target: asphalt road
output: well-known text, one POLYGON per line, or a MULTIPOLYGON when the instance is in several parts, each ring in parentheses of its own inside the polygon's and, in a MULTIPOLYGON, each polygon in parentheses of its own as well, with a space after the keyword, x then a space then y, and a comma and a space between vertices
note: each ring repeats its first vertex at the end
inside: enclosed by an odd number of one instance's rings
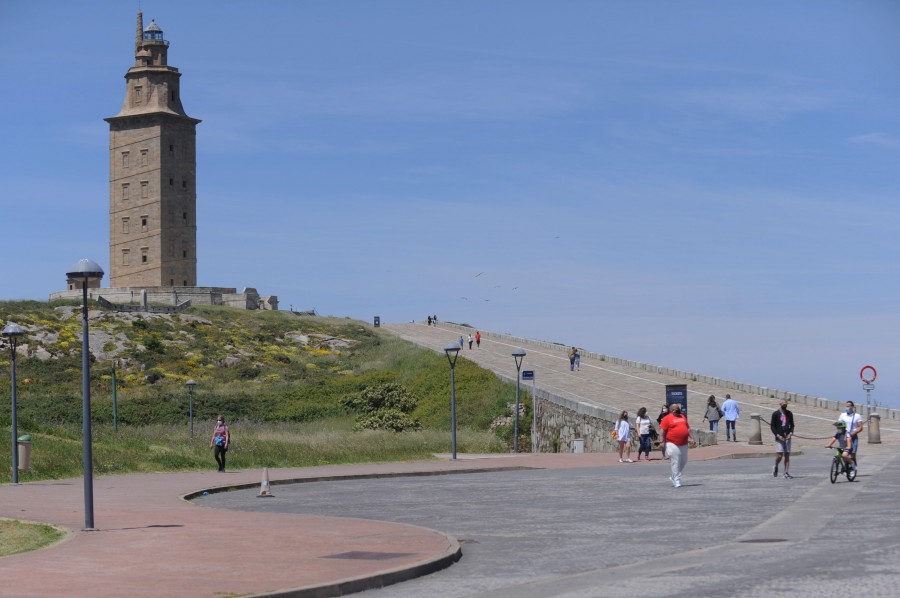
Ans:
POLYGON ((695 597, 699 595, 748 597, 861 595, 893 597, 900 594, 900 513, 896 507, 900 493, 900 459, 895 447, 865 447, 857 481, 829 483, 829 451, 813 449, 792 461, 793 480, 773 477, 771 459, 735 459, 688 463, 682 488, 674 489, 668 481, 668 464, 660 462, 574 469, 530 470, 273 485, 274 498, 259 501, 256 489, 215 494, 196 501, 201 504, 221 508, 360 518, 419 525, 452 534, 463 545, 463 558, 453 566, 430 576, 359 594, 368 598, 439 596, 443 598, 484 596, 520 598, 616 596, 695 597))

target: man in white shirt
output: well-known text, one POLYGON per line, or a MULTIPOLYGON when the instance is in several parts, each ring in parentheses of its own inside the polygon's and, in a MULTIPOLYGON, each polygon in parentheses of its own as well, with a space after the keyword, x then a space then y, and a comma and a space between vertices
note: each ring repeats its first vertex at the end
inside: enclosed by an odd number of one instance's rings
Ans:
POLYGON ((855 412, 855 405, 853 401, 846 401, 845 411, 838 419, 846 424, 847 436, 850 448, 850 455, 852 459, 854 471, 857 469, 856 457, 858 442, 858 435, 862 431, 864 423, 863 418, 859 414, 855 412))

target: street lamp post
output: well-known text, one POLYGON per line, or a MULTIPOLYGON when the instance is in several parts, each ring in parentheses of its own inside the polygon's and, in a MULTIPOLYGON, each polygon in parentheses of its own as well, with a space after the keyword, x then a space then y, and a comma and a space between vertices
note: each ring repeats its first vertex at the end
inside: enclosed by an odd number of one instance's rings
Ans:
POLYGON ((185 383, 189 390, 190 399, 189 400, 189 409, 190 431, 190 439, 193 440, 193 390, 197 383, 194 380, 190 379, 185 383))
POLYGON ((518 454, 518 434, 519 412, 519 397, 520 377, 521 363, 526 354, 523 348, 516 348, 512 353, 516 364, 517 372, 516 397, 515 408, 514 441, 514 452, 518 454))
POLYGON ((459 353, 460 347, 456 342, 446 344, 444 349, 451 367, 451 414, 452 436, 452 459, 456 460, 457 456, 456 423, 455 390, 455 364, 459 353))
POLYGON ((91 420, 90 387, 90 357, 89 346, 87 290, 89 280, 102 278, 104 273, 101 267, 90 259, 81 259, 67 273, 67 278, 81 280, 83 294, 82 317, 82 385, 83 429, 83 458, 85 525, 82 531, 96 531, 93 514, 92 453, 91 420))
POLYGON ((10 322, 2 331, 2 335, 7 338, 10 344, 11 376, 11 417, 12 439, 12 485, 18 485, 18 442, 17 437, 16 372, 16 350, 18 339, 24 335, 24 330, 18 325, 10 322))

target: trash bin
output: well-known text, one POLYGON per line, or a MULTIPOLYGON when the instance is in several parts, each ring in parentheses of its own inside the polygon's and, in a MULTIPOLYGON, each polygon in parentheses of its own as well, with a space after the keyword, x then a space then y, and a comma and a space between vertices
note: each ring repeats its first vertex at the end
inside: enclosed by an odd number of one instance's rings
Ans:
POLYGON ((30 464, 31 446, 31 435, 23 435, 18 438, 18 470, 31 470, 30 464))

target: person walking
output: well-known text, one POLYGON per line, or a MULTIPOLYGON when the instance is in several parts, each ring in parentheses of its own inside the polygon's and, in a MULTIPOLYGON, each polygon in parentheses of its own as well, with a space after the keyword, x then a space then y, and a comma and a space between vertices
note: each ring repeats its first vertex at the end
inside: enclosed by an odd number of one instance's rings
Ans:
POLYGON ((681 412, 681 405, 677 403, 669 404, 669 414, 664 417, 660 425, 660 443, 665 446, 666 453, 671 463, 671 474, 669 478, 675 488, 681 487, 681 478, 688 459, 688 451, 689 445, 695 442, 686 417, 681 412))
POLYGON ((476 331, 475 339, 476 343, 476 347, 480 348, 480 346, 481 336, 480 331, 476 331))
POLYGON ((730 394, 726 394, 726 399, 721 406, 726 425, 726 440, 730 440, 737 441, 736 432, 736 422, 739 417, 740 408, 737 402, 733 399, 732 399, 730 394))
POLYGON ((652 444, 652 424, 650 418, 647 416, 646 407, 642 407, 638 410, 635 422, 635 427, 639 436, 639 448, 637 458, 640 462, 642 451, 645 455, 645 460, 648 461, 650 460, 649 456, 652 444))
POLYGON ((568 354, 569 359, 570 363, 570 371, 574 371, 575 367, 575 357, 577 354, 577 349, 573 346, 570 350, 568 354))
POLYGON ((719 421, 723 414, 717 403, 716 399, 714 395, 710 395, 707 405, 706 411, 703 419, 709 422, 709 430, 717 433, 719 421))
POLYGON ((230 432, 228 427, 224 422, 224 417, 219 415, 210 444, 210 448, 214 450, 214 456, 218 465, 218 472, 225 472, 226 455, 230 442, 230 432))
POLYGON ((574 353, 574 363, 575 369, 576 371, 580 371, 580 354, 577 349, 573 347, 574 353))
POLYGON ((461 334, 459 338, 459 343, 460 349, 463 349, 464 347, 464 338, 461 334))
POLYGON ((855 405, 853 401, 847 401, 845 404, 845 413, 841 414, 839 420, 846 424, 847 439, 849 443, 850 456, 853 462, 853 469, 857 470, 857 463, 856 456, 858 445, 858 435, 862 432, 864 424, 863 418, 859 414, 855 412, 855 405))
POLYGON ((468 342, 469 350, 471 350, 473 346, 474 338, 472 334, 469 334, 468 337, 468 342))
POLYGON ((618 442, 619 463, 625 462, 632 463, 632 459, 630 458, 631 448, 630 425, 628 421, 628 415, 627 411, 623 411, 618 418, 616 425, 616 438, 618 442), (623 461, 623 452, 627 447, 627 452, 623 461))
POLYGON ((773 476, 778 477, 780 460, 784 459, 784 472, 783 477, 790 480, 792 477, 789 473, 789 467, 791 440, 794 430, 794 421, 792 412, 787 407, 787 401, 782 400, 780 404, 780 408, 772 414, 770 422, 770 428, 775 438, 775 442, 776 458, 773 470, 773 476))
POLYGON ((431 326, 432 324, 432 318, 430 314, 427 318, 427 322, 428 326, 431 326))
MULTIPOLYGON (((660 426, 662 421, 668 413, 668 409, 666 405, 663 405, 659 414, 656 421, 657 421, 658 427, 660 426)), ((667 459, 665 444, 660 439, 659 446, 660 450, 662 459, 667 459)))

